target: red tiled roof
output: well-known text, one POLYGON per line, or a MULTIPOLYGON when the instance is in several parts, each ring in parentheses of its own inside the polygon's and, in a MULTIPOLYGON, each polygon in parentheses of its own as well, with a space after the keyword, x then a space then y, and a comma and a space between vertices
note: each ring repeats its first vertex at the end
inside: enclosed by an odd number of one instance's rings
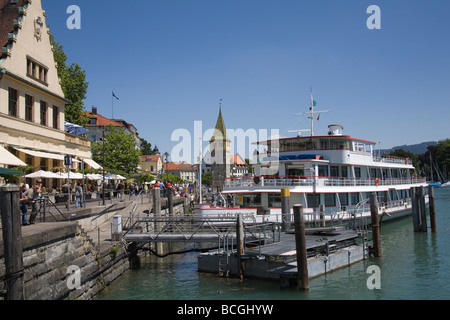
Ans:
POLYGON ((88 116, 91 118, 97 118, 97 123, 96 125, 92 125, 88 122, 87 126, 90 127, 104 126, 108 126, 111 124, 115 127, 124 127, 124 124, 117 122, 111 119, 105 117, 98 114, 95 115, 91 112, 87 112, 88 116))
POLYGON ((193 171, 197 170, 194 168, 197 167, 187 163, 185 163, 169 162, 164 164, 166 172, 167 171, 193 171))
POLYGON ((162 161, 161 155, 142 155, 141 158, 141 162, 146 162, 148 158, 149 160, 147 161, 152 162, 157 162, 159 157, 162 161))
MULTIPOLYGON (((13 20, 19 18, 19 13, 18 8, 24 6, 24 0, 18 0, 16 4, 11 4, 11 0, 0 0, 0 48, 7 46, 8 42, 8 33, 14 33, 14 25, 13 20)), ((1 57, 1 51, 0 54, 1 57)))

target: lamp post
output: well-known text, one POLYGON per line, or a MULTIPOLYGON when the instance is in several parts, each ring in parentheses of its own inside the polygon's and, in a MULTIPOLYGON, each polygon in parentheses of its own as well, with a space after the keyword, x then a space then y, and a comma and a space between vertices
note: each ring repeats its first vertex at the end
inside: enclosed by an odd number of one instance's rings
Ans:
POLYGON ((167 152, 166 151, 163 155, 165 159, 166 165, 164 168, 163 173, 166 173, 168 161, 169 153, 167 152))
POLYGON ((105 126, 102 126, 102 138, 103 154, 102 175, 102 184, 103 202, 103 206, 105 206, 105 126))

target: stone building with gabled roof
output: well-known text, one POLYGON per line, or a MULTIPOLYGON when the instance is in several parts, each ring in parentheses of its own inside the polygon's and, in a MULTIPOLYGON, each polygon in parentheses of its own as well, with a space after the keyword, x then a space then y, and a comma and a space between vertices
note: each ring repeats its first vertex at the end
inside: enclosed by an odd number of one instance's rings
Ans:
POLYGON ((0 61, 0 145, 28 165, 34 166, 45 171, 53 171, 57 168, 64 170, 64 155, 73 155, 73 170, 80 169, 80 159, 91 159, 91 141, 81 136, 66 133, 64 112, 66 104, 70 102, 64 97, 50 40, 50 34, 46 24, 46 14, 42 7, 41 0, 0 0, 0 46, 1 50, 0 61))

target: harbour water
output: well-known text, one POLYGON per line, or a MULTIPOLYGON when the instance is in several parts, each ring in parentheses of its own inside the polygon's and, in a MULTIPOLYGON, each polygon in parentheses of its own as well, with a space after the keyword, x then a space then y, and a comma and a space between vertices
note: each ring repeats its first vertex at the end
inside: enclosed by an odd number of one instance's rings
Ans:
MULTIPOLYGON (((413 233, 412 217, 407 217, 399 221, 381 224, 381 236, 382 258, 371 257, 355 264, 309 280, 310 291, 306 292, 298 291, 295 286, 282 290, 277 281, 246 279, 242 282, 233 278, 222 278, 214 275, 197 272, 197 253, 173 255, 161 259, 153 256, 144 259, 138 268, 127 272, 96 299, 101 300, 307 300, 362 300, 450 300, 450 188, 435 188, 437 233, 433 235, 429 229, 427 233, 413 233), (368 268, 373 265, 379 267, 378 271, 380 288, 369 288, 368 284, 375 274, 368 273, 368 268)), ((185 249, 181 247, 175 250, 185 249)))

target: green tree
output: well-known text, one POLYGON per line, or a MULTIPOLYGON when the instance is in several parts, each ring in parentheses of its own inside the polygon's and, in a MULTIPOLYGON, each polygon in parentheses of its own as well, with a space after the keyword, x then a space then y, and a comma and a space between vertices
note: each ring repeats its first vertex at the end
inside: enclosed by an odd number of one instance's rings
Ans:
POLYGON ((141 149, 142 155, 153 155, 154 153, 152 148, 152 144, 148 142, 143 138, 140 138, 141 142, 141 149))
POLYGON ((450 166, 450 139, 446 139, 438 142, 438 147, 437 151, 436 158, 438 165, 443 172, 444 176, 448 177, 449 176, 450 166))
POLYGON ((140 174, 139 177, 139 181, 142 185, 143 184, 146 182, 150 182, 155 179, 154 178, 153 176, 147 173, 143 174, 140 174))
POLYGON ((73 63, 68 67, 66 63, 68 57, 63 49, 64 47, 59 43, 55 41, 54 36, 50 33, 50 40, 54 50, 54 59, 58 66, 58 75, 61 81, 61 86, 65 96, 71 103, 65 106, 65 120, 71 123, 83 126, 86 126, 89 119, 85 109, 84 102, 86 96, 89 83, 86 80, 86 73, 77 63, 73 63))
MULTIPOLYGON (((111 125, 106 128, 105 134, 104 149, 105 161, 104 166, 105 170, 111 173, 123 175, 127 177, 137 172, 137 168, 140 162, 140 158, 141 154, 140 150, 136 148, 135 140, 133 136, 125 133, 122 129, 117 129, 111 125)), ((100 164, 103 164, 103 141, 98 141, 92 145, 92 149, 93 159, 100 164)))
POLYGON ((391 156, 403 158, 407 158, 411 159, 415 168, 419 168, 419 156, 408 151, 406 151, 402 149, 397 149, 395 150, 390 152, 389 155, 391 156))
POLYGON ((180 177, 169 173, 165 173, 161 175, 161 180, 164 182, 170 181, 172 183, 182 183, 185 181, 180 177))
POLYGON ((202 185, 212 186, 211 185, 212 174, 211 171, 209 171, 205 173, 202 176, 202 185))

